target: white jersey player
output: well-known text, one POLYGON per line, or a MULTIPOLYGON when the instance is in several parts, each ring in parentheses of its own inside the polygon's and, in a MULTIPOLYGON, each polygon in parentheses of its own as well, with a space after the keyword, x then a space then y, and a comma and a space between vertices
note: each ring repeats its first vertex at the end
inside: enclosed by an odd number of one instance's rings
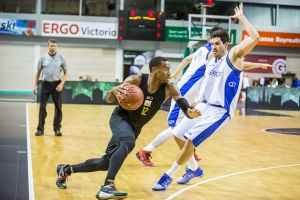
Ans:
POLYGON ((207 62, 207 68, 201 86, 199 97, 201 103, 196 106, 196 109, 200 110, 201 116, 197 120, 184 118, 173 130, 174 138, 180 149, 176 159, 171 168, 163 174, 156 184, 151 188, 156 191, 166 190, 168 186, 172 183, 174 174, 188 161, 190 167, 186 169, 186 173, 177 180, 177 184, 187 184, 192 178, 201 177, 205 174, 200 167, 195 165, 190 165, 189 161, 194 160, 193 154, 194 148, 198 146, 232 118, 235 110, 238 96, 240 91, 243 74, 243 57, 250 52, 259 41, 259 34, 243 14, 242 5, 235 8, 235 15, 231 18, 237 18, 243 25, 248 33, 249 37, 245 39, 239 44, 235 46, 228 52, 229 35, 222 27, 213 27, 210 32, 212 48, 215 57, 211 59, 207 62))

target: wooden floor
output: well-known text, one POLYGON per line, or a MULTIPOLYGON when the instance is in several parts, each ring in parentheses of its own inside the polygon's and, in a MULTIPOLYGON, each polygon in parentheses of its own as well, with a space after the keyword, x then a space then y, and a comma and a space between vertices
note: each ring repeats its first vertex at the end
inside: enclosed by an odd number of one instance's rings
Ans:
MULTIPOLYGON (((295 200, 300 199, 300 136, 279 134, 261 131, 267 128, 300 128, 300 112, 294 111, 268 111, 270 112, 290 115, 294 117, 250 116, 236 116, 233 120, 214 135, 198 147, 197 152, 203 160, 199 164, 206 174, 200 179, 195 179, 186 185, 178 185, 175 180, 184 173, 184 167, 177 172, 172 183, 167 190, 162 192, 152 191, 152 187, 161 176, 173 163, 178 151, 176 144, 172 139, 152 153, 153 161, 157 166, 151 168, 142 166, 135 156, 137 151, 148 144, 161 131, 167 128, 167 112, 159 111, 155 118, 145 126, 136 144, 135 148, 123 165, 117 177, 116 182, 117 189, 128 192, 130 200, 145 200, 176 199, 180 200, 205 199, 212 200, 253 199, 266 200, 273 199, 295 200)), ((63 120, 62 137, 55 137, 52 126, 53 120, 53 104, 47 107, 48 116, 46 120, 45 135, 41 137, 34 136, 38 120, 39 103, 28 103, 33 174, 35 200, 84 200, 95 199, 95 195, 103 183, 106 172, 99 172, 74 174, 68 178, 68 188, 64 190, 57 188, 55 182, 57 178, 56 169, 57 164, 63 163, 74 164, 82 162, 90 158, 101 157, 111 136, 108 122, 111 113, 115 106, 83 105, 63 105, 63 120)))

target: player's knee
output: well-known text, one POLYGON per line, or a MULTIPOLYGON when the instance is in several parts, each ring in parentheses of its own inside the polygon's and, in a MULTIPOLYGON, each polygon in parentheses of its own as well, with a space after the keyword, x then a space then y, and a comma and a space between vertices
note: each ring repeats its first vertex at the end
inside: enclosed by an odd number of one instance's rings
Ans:
POLYGON ((134 148, 135 146, 135 139, 132 137, 128 137, 123 140, 124 142, 124 144, 126 147, 129 154, 134 148))

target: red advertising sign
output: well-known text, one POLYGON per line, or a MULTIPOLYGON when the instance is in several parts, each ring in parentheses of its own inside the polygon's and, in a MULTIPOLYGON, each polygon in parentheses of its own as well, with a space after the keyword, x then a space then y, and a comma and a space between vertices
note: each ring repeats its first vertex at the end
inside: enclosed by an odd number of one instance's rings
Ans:
MULTIPOLYGON (((298 33, 290 33, 276 32, 272 32, 258 31, 258 32, 260 36, 260 40, 257 45, 258 46, 270 46, 283 47, 287 47, 300 48, 300 34, 298 33)), ((242 40, 244 40, 247 36, 248 38, 248 33, 244 30, 242 32, 242 40)))
POLYGON ((286 72, 286 57, 284 56, 275 56, 257 55, 247 55, 244 57, 244 61, 256 63, 262 63, 271 64, 275 66, 275 68, 269 68, 265 69, 259 68, 248 70, 247 71, 247 72, 254 73, 261 73, 280 74, 285 74, 286 72))

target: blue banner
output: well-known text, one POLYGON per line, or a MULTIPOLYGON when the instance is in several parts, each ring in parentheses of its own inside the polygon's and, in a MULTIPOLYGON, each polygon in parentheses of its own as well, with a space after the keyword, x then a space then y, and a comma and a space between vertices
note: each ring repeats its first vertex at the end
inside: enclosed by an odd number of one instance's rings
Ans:
POLYGON ((0 34, 3 35, 18 35, 35 36, 36 34, 36 20, 28 20, 10 19, 1 19, 0 17, 0 34))

